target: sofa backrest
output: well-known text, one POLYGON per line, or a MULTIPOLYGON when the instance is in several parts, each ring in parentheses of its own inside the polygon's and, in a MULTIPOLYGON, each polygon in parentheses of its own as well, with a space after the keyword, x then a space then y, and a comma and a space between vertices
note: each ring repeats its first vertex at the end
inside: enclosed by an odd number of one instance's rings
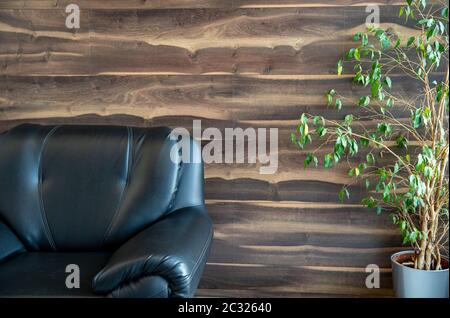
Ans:
MULTIPOLYGON (((165 215, 183 207, 203 204, 203 163, 174 162, 169 154, 182 155, 177 151, 173 151, 178 141, 170 137, 170 128, 139 128, 112 126, 56 126, 22 125, 0 135, 0 221, 6 223, 17 235, 28 249, 45 251, 98 250, 114 248, 165 215)), ((200 151, 199 145, 190 138, 192 153, 200 151)))

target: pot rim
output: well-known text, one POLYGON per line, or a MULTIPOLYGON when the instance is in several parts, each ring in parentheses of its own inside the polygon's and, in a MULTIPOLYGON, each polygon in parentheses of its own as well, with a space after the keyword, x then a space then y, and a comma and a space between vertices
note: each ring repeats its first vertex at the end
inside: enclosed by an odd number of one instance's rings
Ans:
MULTIPOLYGON (((430 273, 436 273, 436 274, 449 271, 449 268, 438 270, 421 270, 409 267, 402 264, 398 262, 394 259, 395 257, 404 254, 413 254, 414 252, 414 250, 404 250, 406 251, 402 251, 392 254, 391 257, 391 263, 399 266, 407 270, 423 272, 430 273)), ((448 261, 448 258, 444 256, 440 257, 448 261)))

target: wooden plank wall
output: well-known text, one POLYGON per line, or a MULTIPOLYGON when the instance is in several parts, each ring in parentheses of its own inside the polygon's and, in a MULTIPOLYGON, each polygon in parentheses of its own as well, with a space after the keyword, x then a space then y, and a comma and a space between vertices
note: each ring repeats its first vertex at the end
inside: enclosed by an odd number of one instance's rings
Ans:
MULTIPOLYGON (((364 28, 366 1, 354 0, 323 1, 319 0, 108 0, 1 0, 0 5, 0 126, 3 130, 24 122, 52 123, 125 124, 144 126, 162 125, 192 127, 192 119, 201 119, 204 127, 279 127, 279 171, 273 175, 260 175, 256 164, 212 164, 206 166, 206 200, 216 228, 214 244, 198 296, 391 296, 389 255, 400 249, 399 238, 386 216, 379 217, 358 205, 363 189, 355 186, 350 202, 340 203, 336 193, 347 180, 345 164, 334 170, 317 169, 303 170, 301 153, 290 143, 289 136, 300 113, 306 111, 340 120, 349 110, 339 112, 325 107, 323 93, 332 86, 351 96, 355 93, 348 77, 336 77, 335 62, 352 42, 352 34, 364 28), (66 30, 64 8, 69 3, 78 3, 81 8, 81 29, 66 30), (381 289, 365 289, 365 266, 374 263, 382 267, 381 289)), ((412 30, 399 25, 397 2, 374 0, 380 5, 382 26, 396 26, 407 36, 412 30)), ((398 92, 408 94, 416 88, 405 78, 397 75, 396 82, 398 92)))

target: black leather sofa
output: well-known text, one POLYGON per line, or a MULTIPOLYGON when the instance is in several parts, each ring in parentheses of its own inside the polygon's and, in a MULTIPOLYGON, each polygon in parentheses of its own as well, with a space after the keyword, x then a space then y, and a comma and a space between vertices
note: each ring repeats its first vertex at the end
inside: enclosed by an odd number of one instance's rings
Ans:
MULTIPOLYGON (((205 266, 213 234, 212 223, 204 207, 203 190, 203 164, 171 160, 170 154, 177 140, 172 140, 169 128, 139 128, 108 126, 56 126, 22 125, 0 135, 0 297, 91 297, 95 296, 124 297, 193 297, 205 266), (71 272, 66 272, 66 265, 78 265, 80 276, 80 288, 68 288, 65 281, 71 272)), ((200 151, 198 144, 189 138, 192 156, 200 151)), ((180 151, 174 151, 175 156, 181 156, 180 151)))

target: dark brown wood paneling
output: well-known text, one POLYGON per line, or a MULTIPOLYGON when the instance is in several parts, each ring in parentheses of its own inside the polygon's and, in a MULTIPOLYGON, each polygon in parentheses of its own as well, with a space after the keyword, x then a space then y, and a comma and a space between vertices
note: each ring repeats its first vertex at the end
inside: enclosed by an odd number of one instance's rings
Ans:
MULTIPOLYGON (((354 184, 349 202, 341 203, 336 194, 347 181, 347 163, 332 170, 322 168, 303 170, 303 153, 288 141, 301 112, 320 114, 331 119, 341 119, 350 111, 347 105, 339 112, 324 105, 324 92, 332 87, 347 95, 355 95, 349 76, 336 77, 335 62, 352 43, 352 33, 363 29, 366 16, 365 1, 355 0, 324 1, 316 0, 167 0, 163 1, 31 0, 17 1, 5 0, 0 2, 0 131, 25 122, 52 124, 56 123, 111 124, 146 126, 168 125, 191 128, 193 119, 201 119, 204 128, 217 127, 223 132, 226 127, 279 128, 279 168, 275 175, 260 175, 257 164, 210 164, 205 166, 206 200, 216 231, 212 250, 198 296, 346 296, 392 296, 388 256, 401 248, 398 235, 386 216, 379 217, 359 204, 365 190, 354 184), (82 7, 81 30, 66 30, 64 6, 71 2, 82 7), (365 289, 365 266, 372 263, 382 266, 381 289, 365 289)), ((405 37, 414 32, 412 28, 399 26, 397 1, 379 1, 383 26, 398 26, 405 37)), ((405 77, 393 75, 395 88, 406 96, 418 85, 405 77)), ((406 121, 409 115, 398 110, 397 117, 406 121)))
MULTIPOLYGON (((363 7, 313 8, 215 9, 169 10, 82 10, 82 28, 75 31, 64 28, 64 10, 0 10, 0 39, 3 44, 0 48, 0 74, 15 75, 113 75, 138 74, 150 75, 215 74, 307 75, 314 74, 326 75, 335 74, 336 60, 352 42, 351 37, 355 27, 360 27, 367 14, 363 7)), ((398 23, 398 7, 383 7, 381 14, 385 23, 398 23)), ((415 30, 402 27, 402 34, 406 37, 415 30)))
POLYGON ((369 297, 393 296, 391 278, 390 270, 383 270, 380 275, 381 289, 367 289, 364 282, 367 275, 363 268, 347 267, 343 268, 330 266, 320 267, 271 265, 263 266, 252 264, 213 264, 208 265, 205 271, 203 282, 197 296, 210 297, 303 297, 310 295, 317 297, 330 296, 350 297, 354 296, 369 297))
MULTIPOLYGON (((353 95, 353 86, 348 77, 328 76, 231 76, 222 75, 212 76, 62 76, 55 77, 39 76, 0 76, 0 84, 3 88, 0 103, 2 107, 1 118, 5 120, 56 117, 68 117, 94 113, 105 116, 119 113, 146 118, 177 116, 196 116, 213 121, 226 121, 220 127, 229 127, 227 121, 238 122, 245 126, 261 126, 292 127, 300 112, 307 112, 313 115, 325 115, 328 119, 342 120, 350 109, 354 110, 351 105, 344 105, 342 112, 325 105, 324 92, 331 87, 348 96, 353 95)), ((405 76, 393 76, 397 92, 406 95, 412 90, 419 89, 418 83, 411 83, 405 76)), ((410 113, 399 110, 393 110, 398 118, 409 118, 410 113)))
POLYGON ((223 263, 238 262, 247 264, 272 265, 282 264, 292 266, 302 265, 307 266, 327 266, 331 264, 338 267, 358 267, 363 268, 369 264, 378 264, 381 268, 390 266, 389 255, 399 249, 398 236, 385 219, 379 217, 374 213, 367 212, 364 221, 361 217, 361 206, 352 204, 284 201, 270 202, 266 201, 218 200, 207 200, 208 209, 213 219, 215 226, 215 239, 209 262, 223 263))
MULTIPOLYGON (((130 9, 185 8, 189 9, 196 8, 226 8, 253 7, 261 8, 262 7, 278 8, 287 7, 318 7, 329 6, 333 7, 338 6, 362 6, 367 4, 367 0, 338 0, 334 1, 308 0, 301 1, 297 0, 106 0, 12 0, 2 0, 0 3, 0 9, 20 9, 24 8, 31 9, 45 9, 64 8, 70 4, 75 4, 79 5, 81 9, 130 9)), ((391 5, 401 3, 401 1, 395 0, 374 0, 370 2, 379 5, 391 5)))

